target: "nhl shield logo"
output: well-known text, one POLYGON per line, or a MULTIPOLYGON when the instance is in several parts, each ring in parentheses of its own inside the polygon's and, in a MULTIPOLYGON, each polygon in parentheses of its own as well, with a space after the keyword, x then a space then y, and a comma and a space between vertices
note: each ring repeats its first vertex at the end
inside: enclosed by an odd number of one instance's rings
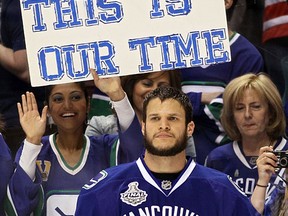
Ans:
POLYGON ((137 182, 130 182, 128 186, 128 190, 123 193, 120 194, 121 198, 121 200, 125 203, 129 205, 135 206, 139 205, 144 202, 146 201, 146 197, 148 196, 146 192, 138 188, 139 183, 137 182))
POLYGON ((170 190, 172 187, 172 182, 168 180, 163 180, 161 183, 161 188, 165 190, 170 190))

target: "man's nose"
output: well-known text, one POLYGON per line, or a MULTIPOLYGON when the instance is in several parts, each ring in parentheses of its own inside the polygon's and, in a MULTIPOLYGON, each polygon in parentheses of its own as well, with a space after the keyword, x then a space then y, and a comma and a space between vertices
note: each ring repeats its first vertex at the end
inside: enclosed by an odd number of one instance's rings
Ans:
POLYGON ((161 119, 160 125, 160 129, 165 130, 170 130, 170 125, 168 120, 166 119, 161 119))

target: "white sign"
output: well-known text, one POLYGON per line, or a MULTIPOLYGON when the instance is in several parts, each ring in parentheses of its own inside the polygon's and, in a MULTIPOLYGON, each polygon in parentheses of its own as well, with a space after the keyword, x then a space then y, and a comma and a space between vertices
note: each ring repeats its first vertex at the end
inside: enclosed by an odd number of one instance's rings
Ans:
POLYGON ((89 72, 89 68, 94 68, 102 77, 117 76, 172 69, 220 63, 230 61, 230 50, 225 11, 224 0, 122 0, 117 1, 109 0, 21 0, 21 6, 28 58, 29 67, 32 86, 39 86, 88 80, 93 79, 89 72))

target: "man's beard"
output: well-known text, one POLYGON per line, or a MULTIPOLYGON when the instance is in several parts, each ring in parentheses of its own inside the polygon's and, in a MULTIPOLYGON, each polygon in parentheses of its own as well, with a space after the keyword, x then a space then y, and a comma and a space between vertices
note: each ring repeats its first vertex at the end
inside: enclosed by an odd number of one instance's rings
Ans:
MULTIPOLYGON (((151 140, 150 141, 147 137, 146 131, 145 130, 144 139, 144 146, 148 152, 152 154, 152 155, 161 156, 174 156, 186 149, 187 145, 187 140, 188 140, 187 135, 186 133, 182 133, 184 134, 179 138, 181 139, 176 140, 176 142, 174 146, 169 148, 161 148, 161 149, 154 146, 151 140)), ((165 143, 162 144, 165 145, 165 143)))

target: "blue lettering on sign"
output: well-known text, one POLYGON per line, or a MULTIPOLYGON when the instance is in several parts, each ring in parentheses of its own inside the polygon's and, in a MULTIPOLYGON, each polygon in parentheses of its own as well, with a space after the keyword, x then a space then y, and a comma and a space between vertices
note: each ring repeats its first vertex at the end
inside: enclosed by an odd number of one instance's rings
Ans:
POLYGON ((205 38, 207 46, 208 56, 209 57, 205 59, 206 64, 212 64, 224 62, 228 60, 228 52, 220 52, 222 51, 224 47, 223 46, 222 40, 226 39, 226 37, 224 29, 215 29, 217 30, 206 31, 202 32, 203 38, 205 38), (219 39, 218 40, 218 42, 214 43, 215 38, 219 39), (218 55, 215 53, 216 51, 221 54, 218 55))
POLYGON ((79 20, 77 6, 75 2, 75 0, 61 0, 63 1, 55 0, 51 0, 51 3, 55 5, 55 12, 56 20, 57 20, 54 24, 54 29, 64 29, 70 27, 70 28, 73 27, 82 26, 82 21, 80 18, 79 20), (70 20, 65 21, 64 19, 64 15, 69 16, 70 16, 70 20), (65 7, 63 3, 66 3, 70 6, 65 7))
POLYGON ((64 72, 63 65, 61 59, 61 48, 55 46, 53 47, 49 46, 51 47, 41 48, 40 51, 39 50, 38 55, 40 71, 41 78, 42 78, 47 81, 55 80, 59 80, 60 79, 64 76, 64 72), (56 70, 56 74, 49 74, 47 69, 46 58, 49 54, 50 55, 54 56, 55 62, 57 66, 56 70))
POLYGON ((160 36, 162 37, 157 37, 157 44, 160 44, 161 48, 162 59, 163 63, 160 64, 160 68, 165 70, 166 69, 174 68, 173 67, 173 65, 170 60, 170 55, 169 50, 168 43, 171 42, 170 36, 160 36))
MULTIPOLYGON (((99 75, 110 75, 119 73, 119 66, 116 66, 113 60, 115 56, 115 52, 114 45, 109 41, 98 41, 100 42, 95 42, 73 45, 67 45, 60 47, 45 47, 40 49, 38 53, 38 58, 40 70, 41 78, 47 81, 61 80, 65 74, 71 79, 81 79, 86 78, 89 74, 89 68, 95 68, 99 75), (52 72, 48 71, 47 58, 54 59, 56 67, 52 72), (81 69, 77 71, 75 68, 75 61, 74 56, 79 57, 81 65, 81 69), (95 66, 90 66, 89 59, 89 52, 93 57, 95 66)), ((48 62, 51 64, 51 61, 48 62)))
POLYGON ((167 0, 167 2, 171 2, 171 4, 169 4, 165 7, 167 7, 167 13, 172 16, 186 15, 189 14, 192 8, 191 0, 167 0), (181 5, 175 5, 177 3, 181 5))
MULTIPOLYGON (((224 29, 217 29, 213 30, 200 32, 198 31, 188 33, 185 40, 181 34, 177 34, 160 36, 152 36, 143 38, 129 39, 128 43, 130 51, 139 51, 140 55, 140 64, 138 67, 139 72, 147 72, 154 71, 153 64, 149 58, 149 49, 156 49, 160 50, 162 61, 159 66, 161 70, 165 70, 195 66, 199 66, 205 64, 215 64, 229 61, 228 51, 225 51, 223 41, 227 39, 224 29), (199 44, 202 42, 206 49, 200 51, 199 44), (171 56, 175 57, 172 61, 171 56)), ((88 43, 64 45, 63 47, 51 46, 41 48, 38 52, 38 58, 41 76, 45 81, 61 80, 65 74, 71 79, 79 79, 86 78, 89 74, 89 68, 95 68, 98 74, 102 76, 119 74, 120 70, 113 60, 116 52, 112 42, 107 40, 103 41, 93 42, 88 43), (51 64, 50 60, 48 65, 48 58, 54 60, 56 67, 52 72, 47 69, 51 64), (75 58, 77 57, 81 65, 79 70, 75 69, 75 58), (92 67, 89 61, 89 55, 93 60, 92 67)))
POLYGON ((93 48, 94 56, 94 61, 96 66, 96 70, 99 75, 105 75, 109 74, 110 75, 119 73, 119 66, 115 66, 115 64, 113 61, 113 59, 115 55, 115 49, 113 44, 109 41, 101 41, 97 43, 91 43, 91 48, 93 48), (100 48, 107 48, 108 54, 106 55, 100 55, 100 48), (108 67, 103 67, 105 65, 108 67))
MULTIPOLYGON (((192 8, 192 5, 191 0, 166 0, 167 3, 166 8, 167 14, 171 16, 180 16, 189 14, 192 8)), ((152 11, 150 11, 150 17, 151 19, 160 18, 164 16, 164 10, 159 8, 161 8, 161 6, 159 0, 152 0, 152 11)))
POLYGON ((227 51, 224 51, 224 47, 223 42, 227 38, 225 33, 225 29, 217 29, 213 30, 200 32, 190 32, 187 36, 186 42, 180 34, 176 34, 156 37, 156 36, 134 39, 128 39, 129 47, 131 51, 139 49, 140 55, 140 59, 141 63, 139 66, 139 71, 144 72, 153 71, 153 64, 149 61, 148 48, 155 49, 160 48, 162 57, 162 61, 160 64, 160 69, 169 69, 180 68, 203 65, 203 63, 208 64, 213 64, 225 62, 229 61, 229 56, 227 51), (206 56, 200 53, 199 42, 203 40, 206 48, 206 56), (173 46, 175 52, 171 54, 169 48, 169 44, 173 46), (175 62, 171 61, 170 56, 175 56, 175 62), (189 58, 190 60, 188 63, 184 58, 189 58))
POLYGON ((76 48, 76 51, 78 54, 79 52, 82 69, 81 71, 76 71, 74 67, 74 62, 73 55, 71 54, 75 53, 75 45, 70 45, 64 46, 62 47, 62 51, 64 56, 64 60, 67 71, 67 76, 72 79, 82 78, 86 78, 89 74, 89 63, 88 54, 89 44, 78 44, 76 48))
POLYGON ((150 15, 151 19, 156 18, 160 18, 164 16, 164 12, 161 8, 160 10, 160 4, 159 0, 152 0, 152 9, 154 10, 150 11, 150 15))
POLYGON ((33 27, 32 28, 33 32, 44 31, 48 30, 46 25, 43 21, 42 11, 41 10, 41 6, 47 7, 50 6, 49 3, 51 1, 47 0, 25 0, 27 1, 23 1, 23 9, 26 10, 30 10, 32 6, 33 9, 34 19, 35 24, 31 26, 33 27))
POLYGON ((103 23, 103 24, 118 23, 122 20, 124 16, 123 9, 121 2, 113 1, 108 3, 107 0, 96 0, 96 4, 94 0, 85 0, 86 12, 86 17, 80 18, 77 4, 82 3, 82 1, 74 0, 23 0, 23 10, 33 10, 34 20, 35 23, 32 26, 32 31, 35 32, 47 31, 47 26, 44 20, 42 8, 49 8, 53 6, 56 20, 53 24, 55 30, 78 27, 83 25, 83 18, 86 26, 90 26, 99 25, 99 21, 103 23), (95 14, 95 9, 99 10, 98 14, 99 15, 95 14))
POLYGON ((100 0, 96 1, 92 0, 85 0, 87 18, 85 21, 87 26, 99 25, 99 19, 102 23, 107 24, 112 23, 116 23, 120 22, 123 18, 124 17, 123 8, 120 2, 115 1, 113 2, 107 2, 107 0, 100 0), (95 14, 95 2, 97 2, 97 8, 104 12, 99 12, 98 18, 95 14))
POLYGON ((128 43, 129 45, 130 50, 136 50, 137 47, 141 48, 140 49, 140 53, 141 65, 139 66, 139 70, 140 72, 147 71, 153 71, 153 65, 149 63, 149 57, 148 52, 147 50, 148 46, 152 48, 156 47, 155 43, 156 45, 155 37, 150 37, 146 38, 134 39, 129 39, 128 43))
POLYGON ((176 35, 172 35, 171 38, 174 44, 175 53, 176 55, 176 59, 175 68, 181 68, 186 67, 186 60, 182 60, 182 56, 189 57, 189 56, 193 56, 193 58, 190 63, 192 64, 190 65, 201 65, 204 63, 203 62, 199 55, 199 46, 198 42, 197 42, 200 37, 199 36, 199 32, 190 32, 187 37, 187 41, 185 42, 182 36, 178 34, 176 35))
POLYGON ((97 0, 97 5, 100 10, 107 11, 112 11, 113 13, 109 15, 107 12, 99 12, 99 17, 100 21, 107 24, 110 23, 116 23, 121 21, 124 15, 123 14, 123 10, 122 6, 120 2, 115 2, 107 3, 107 0, 97 0))

